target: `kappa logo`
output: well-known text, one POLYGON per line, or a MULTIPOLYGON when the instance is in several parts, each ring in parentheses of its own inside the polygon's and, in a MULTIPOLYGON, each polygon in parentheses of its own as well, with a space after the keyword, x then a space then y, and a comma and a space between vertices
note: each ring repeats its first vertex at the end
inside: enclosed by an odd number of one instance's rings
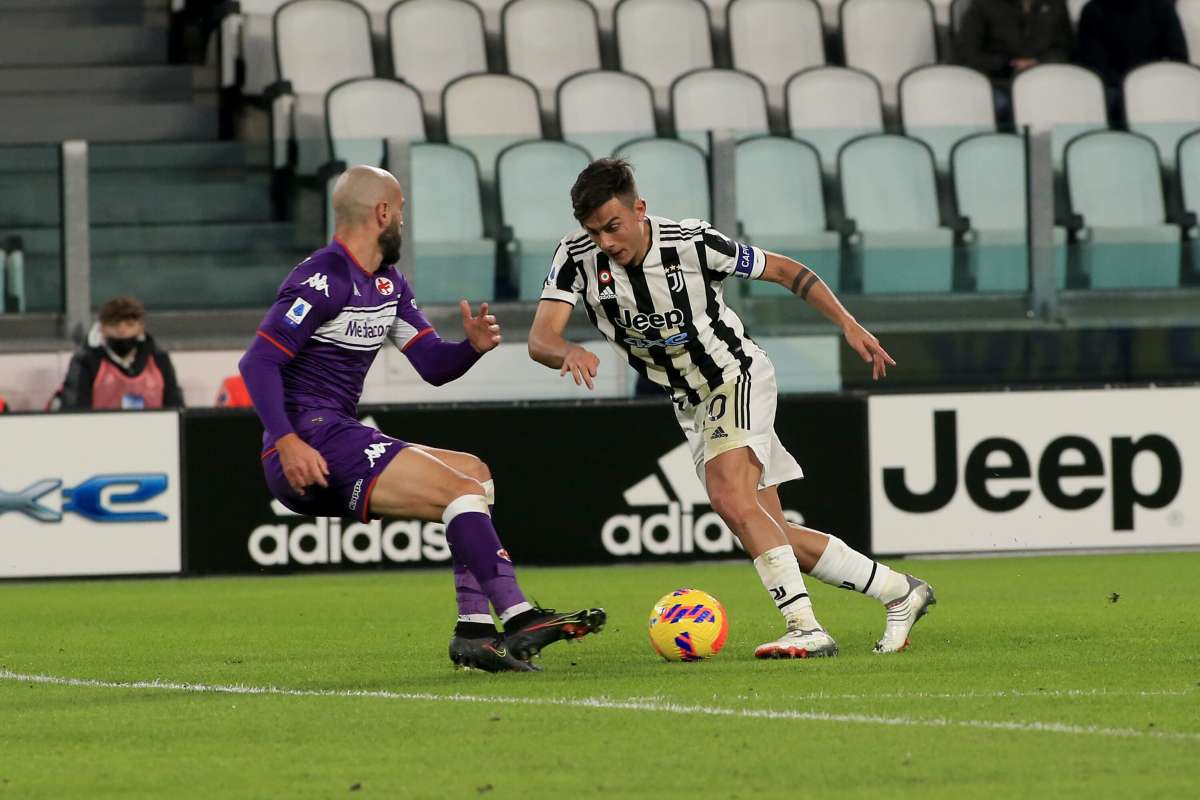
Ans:
POLYGON ((383 277, 377 277, 375 280, 375 285, 378 292, 384 296, 390 296, 394 291, 394 284, 390 279, 383 277))
POLYGON ((316 291, 323 293, 329 299, 328 278, 323 274, 318 272, 311 276, 301 284, 312 288, 316 291))
MULTIPOLYGON (((653 472, 624 491, 623 498, 626 504, 634 509, 650 508, 645 517, 640 513, 619 513, 607 518, 601 529, 601 540, 606 552, 614 556, 661 555, 700 553, 717 554, 734 552, 741 547, 720 517, 711 510, 709 498, 697 475, 688 445, 680 444, 658 459, 653 472)), ((784 514, 790 523, 803 524, 803 516, 793 510, 785 510, 784 514)))
POLYGON ((375 467, 376 461, 384 455, 386 451, 394 442, 389 441, 383 442, 375 442, 363 450, 364 454, 369 461, 371 469, 375 467))
POLYGON ((502 548, 496 551, 497 556, 511 563, 511 559, 506 549, 502 548))

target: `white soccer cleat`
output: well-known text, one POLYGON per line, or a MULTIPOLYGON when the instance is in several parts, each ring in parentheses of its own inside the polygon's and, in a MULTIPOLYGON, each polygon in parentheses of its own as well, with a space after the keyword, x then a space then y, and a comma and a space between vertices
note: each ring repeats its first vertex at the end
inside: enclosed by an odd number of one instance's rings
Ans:
POLYGON ((919 619, 924 616, 936 601, 932 587, 926 582, 909 575, 905 575, 909 585, 909 592, 902 597, 887 604, 887 619, 883 635, 874 647, 874 653, 879 654, 902 652, 909 646, 909 632, 919 619))
POLYGON ((822 628, 810 629, 793 628, 789 630, 780 638, 772 642, 765 643, 757 647, 754 654, 756 658, 764 659, 811 658, 816 657, 835 656, 838 652, 838 646, 831 636, 822 628))

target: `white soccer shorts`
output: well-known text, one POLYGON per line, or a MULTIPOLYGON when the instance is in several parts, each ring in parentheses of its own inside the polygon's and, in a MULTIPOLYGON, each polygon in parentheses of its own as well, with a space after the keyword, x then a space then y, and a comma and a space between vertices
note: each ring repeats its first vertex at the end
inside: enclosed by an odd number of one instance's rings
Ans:
POLYGON ((803 477, 802 469, 784 446, 774 430, 778 393, 774 367, 762 352, 754 355, 749 375, 741 375, 717 388, 699 405, 686 409, 675 408, 677 419, 686 437, 700 481, 705 486, 705 463, 723 453, 742 447, 750 447, 763 467, 758 489, 762 489, 803 477))

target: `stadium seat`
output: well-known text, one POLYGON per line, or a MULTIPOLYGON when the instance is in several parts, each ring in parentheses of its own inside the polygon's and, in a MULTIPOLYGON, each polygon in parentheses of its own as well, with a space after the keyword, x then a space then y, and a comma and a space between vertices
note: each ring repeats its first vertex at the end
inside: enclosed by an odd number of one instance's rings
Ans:
POLYGON ((1065 149, 1065 173, 1071 211, 1080 216, 1087 233, 1083 247, 1083 264, 1093 289, 1122 289, 1178 286, 1180 276, 1181 230, 1167 223, 1159 157, 1153 140, 1139 134, 1114 131, 1098 131, 1081 135, 1072 140, 1065 149))
POLYGON ((965 67, 945 65, 932 65, 915 69, 904 76, 899 83, 900 109, 905 135, 925 141, 933 150, 939 170, 948 170, 950 151, 956 142, 974 133, 993 131, 997 128, 991 83, 985 75, 965 67))
MULTIPOLYGON (((1175 163, 1180 206, 1185 215, 1190 214, 1196 219, 1200 219, 1200 129, 1184 137, 1178 144, 1175 163)), ((1194 271, 1200 263, 1200 228, 1195 224, 1190 224, 1186 232, 1187 259, 1194 271)))
POLYGON ((840 10, 840 26, 846 65, 862 69, 871 74, 880 82, 885 109, 893 110, 897 104, 897 85, 902 75, 916 67, 936 63, 938 59, 933 11, 928 0, 844 0, 840 10))
POLYGON ((1127 74, 1123 83, 1126 117, 1131 130, 1148 136, 1155 141, 1166 168, 1174 169, 1176 149, 1182 137, 1200 127, 1200 68, 1190 64, 1163 61, 1142 66, 1127 74))
POLYGON ((814 0, 734 0, 727 9, 731 55, 734 68, 755 75, 765 86, 770 107, 780 113, 784 107, 784 87, 789 77, 802 70, 826 63, 820 9, 814 0))
POLYGON ((759 80, 748 74, 726 69, 701 69, 686 74, 677 79, 672 86, 671 97, 675 129, 679 138, 690 141, 706 151, 708 147, 708 131, 731 130, 744 136, 761 135, 769 131, 765 89, 759 80))
POLYGON ((414 290, 419 301, 427 303, 457 303, 461 298, 476 301, 489 300, 495 295, 495 243, 485 237, 478 169, 471 152, 450 145, 423 143, 411 147, 411 184, 406 215, 410 223, 415 259, 414 290))
POLYGON ((448 141, 466 148, 476 156, 485 186, 492 184, 496 156, 507 146, 521 140, 542 138, 542 131, 537 92, 530 82, 513 76, 490 74, 478 74, 455 79, 446 87, 443 97, 444 122, 448 141))
POLYGON ((615 10, 615 31, 621 69, 645 78, 654 91, 656 108, 666 114, 669 107, 669 89, 675 79, 691 70, 714 66, 708 10, 701 0, 623 0, 615 10))
POLYGON ((442 92, 450 81, 460 76, 487 71, 487 63, 483 16, 477 7, 466 0, 405 0, 394 5, 388 16, 390 48, 395 75, 420 90, 425 111, 433 118, 440 119, 442 92))
POLYGON ((1082 67, 1064 64, 1043 64, 1020 73, 1013 81, 1013 105, 1015 121, 1018 128, 1029 126, 1034 134, 1051 132, 1053 158, 1056 169, 1061 167, 1063 151, 1068 141, 1079 133, 1107 128, 1107 109, 1103 83, 1097 75, 1082 67))
POLYGON ((574 73, 601 68, 601 61, 597 13, 586 0, 512 0, 503 10, 503 37, 509 73, 528 79, 539 90, 543 111, 553 114, 556 89, 563 80, 574 73))
POLYGON ((556 247, 561 238, 581 227, 573 216, 568 190, 591 159, 582 147, 565 142, 538 141, 515 144, 505 149, 497 159, 497 179, 501 218, 506 234, 511 237, 509 250, 517 281, 518 299, 535 300, 539 298, 556 247))
POLYGON ((295 168, 299 174, 310 175, 325 161, 328 151, 325 139, 325 94, 335 85, 353 78, 372 77, 374 73, 370 27, 366 10, 349 0, 292 0, 275 13, 275 48, 281 82, 269 87, 275 167, 282 167, 289 163, 288 146, 290 141, 296 145, 295 168))
POLYGON ((260 96, 267 87, 278 79, 274 50, 273 15, 287 0, 239 0, 236 9, 222 16, 218 37, 221 67, 221 86, 228 87, 240 86, 241 94, 249 96, 260 96))
POLYGON ((835 175, 837 168, 838 153, 845 143, 861 135, 883 131, 882 101, 878 82, 867 73, 843 67, 819 67, 800 72, 788 81, 785 89, 788 125, 793 136, 806 140, 815 146, 820 154, 823 170, 827 176, 835 175))
MULTIPOLYGON (((1007 133, 984 133, 966 137, 953 147, 950 157, 952 179, 957 213, 969 221, 973 239, 969 252, 970 271, 979 292, 1025 292, 1029 288, 1028 217, 1025 144, 1021 135, 1007 133)), ((1058 289, 1066 287, 1066 230, 1055 226, 1054 235, 1058 289)))
POLYGON ((426 134, 420 98, 416 90, 401 81, 378 78, 359 78, 341 83, 333 87, 326 96, 326 122, 332 158, 348 165, 361 164, 382 165, 384 158, 384 139, 395 138, 415 142, 424 141, 426 134))
POLYGON ((1200 64, 1200 0, 1176 0, 1175 7, 1183 28, 1186 39, 1190 62, 1194 64, 1200 64))
POLYGON ((561 83, 556 94, 560 128, 564 139, 584 147, 595 157, 607 156, 620 144, 632 139, 656 135, 653 92, 648 83, 638 76, 615 71, 595 70, 574 75, 561 83))
MULTIPOLYGON (((788 256, 809 266, 835 291, 840 287, 840 246, 838 233, 827 230, 820 157, 812 145, 787 138, 766 136, 746 140, 738 144, 736 152, 736 199, 739 221, 739 236, 762 248, 788 256)), ((784 287, 765 281, 752 281, 749 288, 750 295, 779 296, 788 292, 784 287)))
POLYGON ((710 219, 711 211, 707 161, 703 152, 693 144, 676 140, 647 138, 627 143, 617 148, 614 154, 629 161, 632 165, 639 194, 647 203, 647 213, 676 220, 687 219, 710 219))
POLYGON ((844 146, 839 154, 839 175, 846 219, 857 228, 850 238, 851 254, 860 266, 863 293, 926 292, 949 292, 953 286, 954 233, 941 225, 933 156, 927 145, 916 140, 892 134, 872 134, 855 139, 844 146))

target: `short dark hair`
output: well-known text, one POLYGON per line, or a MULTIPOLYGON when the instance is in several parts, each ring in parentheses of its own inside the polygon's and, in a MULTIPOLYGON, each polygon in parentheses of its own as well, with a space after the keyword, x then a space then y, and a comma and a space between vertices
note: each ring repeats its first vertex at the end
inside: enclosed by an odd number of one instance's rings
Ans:
POLYGON ((98 316, 99 322, 104 325, 113 325, 125 321, 142 321, 145 316, 145 309, 143 304, 135 298, 128 296, 119 296, 109 300, 99 309, 98 316))
POLYGON ((574 216, 581 223, 607 202, 614 197, 619 199, 627 206, 632 208, 638 196, 631 166, 627 161, 616 158, 604 158, 592 162, 580 173, 571 191, 571 197, 574 216))

